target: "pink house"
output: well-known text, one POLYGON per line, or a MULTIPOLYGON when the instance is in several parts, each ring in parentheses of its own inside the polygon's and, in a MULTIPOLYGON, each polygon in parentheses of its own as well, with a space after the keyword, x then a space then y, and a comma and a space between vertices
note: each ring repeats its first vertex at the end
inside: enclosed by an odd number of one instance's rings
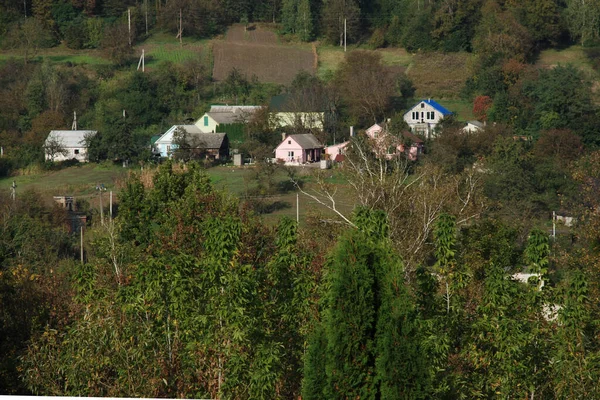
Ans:
POLYGON ((347 141, 346 141, 345 142, 328 146, 325 149, 325 154, 327 154, 330 160, 337 161, 343 160, 347 145, 351 142, 347 141))
POLYGON ((401 153, 405 153, 408 159, 415 161, 422 154, 424 141, 417 136, 407 131, 401 132, 402 138, 397 137, 389 134, 383 126, 379 124, 374 124, 366 130, 367 136, 373 140, 375 145, 375 150, 378 155, 390 158, 401 153))
POLYGON ((293 135, 285 136, 282 141, 275 150, 275 156, 276 160, 295 165, 320 161, 323 153, 323 146, 313 134, 297 134, 293 135))

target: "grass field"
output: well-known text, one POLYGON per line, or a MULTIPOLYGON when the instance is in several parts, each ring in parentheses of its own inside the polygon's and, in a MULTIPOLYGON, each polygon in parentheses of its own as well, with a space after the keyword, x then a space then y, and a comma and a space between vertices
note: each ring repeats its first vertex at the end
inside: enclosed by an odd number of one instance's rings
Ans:
POLYGON ((590 74, 590 76, 597 76, 596 72, 593 70, 592 65, 585 53, 585 49, 581 46, 575 45, 567 48, 558 50, 554 49, 545 50, 541 52, 535 65, 541 68, 551 68, 561 64, 563 65, 570 64, 590 74))
POLYGON ((454 99, 439 99, 440 103, 445 107, 454 113, 459 121, 466 121, 475 119, 472 112, 472 102, 464 100, 454 99))
POLYGON ((468 62, 471 55, 467 53, 442 53, 433 52, 429 53, 418 54, 413 57, 413 61, 406 72, 408 76, 412 81, 416 89, 415 96, 421 98, 434 97, 438 99, 444 98, 449 99, 456 99, 469 76, 468 62))
POLYGON ((150 68, 166 61, 176 63, 182 63, 188 60, 198 60, 210 66, 210 56, 209 45, 210 41, 206 40, 193 40, 188 38, 183 40, 181 45, 173 35, 169 35, 162 33, 153 35, 144 42, 136 46, 134 52, 136 56, 141 55, 142 49, 145 51, 146 58, 145 65, 150 68))
MULTIPOLYGON (((317 47, 318 59, 318 66, 317 75, 321 78, 328 78, 338 69, 339 65, 344 59, 346 53, 344 52, 342 46, 324 45, 319 44, 317 47)), ((380 54, 384 65, 395 67, 402 67, 406 70, 412 62, 413 58, 411 54, 400 48, 387 48, 375 50, 376 53, 380 54)), ((373 51, 371 50, 363 50, 366 51, 373 51)))
POLYGON ((108 191, 113 191, 115 200, 117 199, 121 184, 125 181, 128 170, 121 167, 92 164, 81 164, 57 171, 44 172, 37 171, 32 174, 0 179, 0 191, 9 191, 13 181, 17 183, 17 197, 21 194, 30 191, 38 192, 47 204, 52 204, 52 196, 73 196, 77 199, 85 199, 95 208, 99 200, 95 188, 97 184, 104 184, 108 191))

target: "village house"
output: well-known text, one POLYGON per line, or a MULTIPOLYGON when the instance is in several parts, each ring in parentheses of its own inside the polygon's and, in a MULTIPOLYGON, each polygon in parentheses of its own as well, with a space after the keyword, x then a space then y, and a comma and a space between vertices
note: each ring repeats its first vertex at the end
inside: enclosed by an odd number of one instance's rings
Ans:
POLYGON ((170 158, 179 146, 175 142, 174 136, 178 129, 183 130, 189 134, 189 139, 190 151, 205 155, 206 158, 217 159, 223 159, 229 157, 229 141, 226 133, 211 133, 203 132, 195 125, 175 125, 162 135, 159 139, 154 142, 154 151, 162 157, 170 158))
POLYGON ((350 142, 346 141, 341 143, 328 146, 325 149, 325 153, 329 159, 336 162, 340 162, 344 161, 345 157, 346 148, 350 142))
POLYGON ((313 134, 302 134, 290 135, 282 134, 282 141, 275 150, 275 159, 279 162, 283 162, 287 165, 299 165, 307 163, 320 162, 323 152, 323 146, 313 134))
POLYGON ((231 136, 241 136, 243 132, 243 125, 247 123, 257 111, 261 110, 262 106, 246 106, 212 105, 209 111, 197 120, 194 124, 174 125, 157 139, 153 140, 151 145, 154 153, 163 157, 170 157, 175 149, 173 141, 174 139, 173 135, 178 128, 184 129, 187 133, 194 135, 224 133, 228 134, 226 138, 221 137, 221 145, 216 136, 214 138, 204 135, 199 139, 210 142, 209 150, 210 154, 216 158, 223 157, 225 153, 229 155, 229 140, 231 136), (227 147, 227 151, 221 148, 226 141, 227 147), (221 147, 214 148, 218 143, 221 147))
POLYGON ((97 134, 97 131, 87 130, 52 130, 49 134, 44 145, 45 155, 45 159, 49 161, 62 161, 75 159, 81 162, 87 162, 87 146, 89 138, 97 134))
POLYGON ((407 111, 404 115, 404 120, 408 125, 413 133, 420 134, 427 138, 431 138, 435 135, 437 126, 442 119, 453 114, 453 113, 432 99, 428 99, 426 100, 422 100, 407 111))
POLYGON ((201 118, 197 120, 195 124, 202 132, 209 133, 215 133, 224 132, 228 133, 226 125, 243 124, 247 123, 257 111, 258 111, 263 107, 259 106, 244 106, 236 105, 232 106, 226 105, 212 105, 209 111, 204 114, 201 118))
POLYGON ((301 97, 287 93, 272 96, 269 106, 273 119, 278 127, 295 126, 300 126, 307 130, 323 130, 325 126, 332 121, 333 117, 332 112, 325 112, 322 102, 318 101, 307 101, 301 97))
POLYGON ((395 137, 389 134, 385 128, 385 124, 377 124, 377 123, 366 129, 366 135, 373 140, 375 147, 375 151, 378 156, 384 156, 389 159, 400 154, 406 154, 407 158, 412 161, 417 160, 423 151, 424 141, 417 136, 407 131, 402 132, 400 137, 395 137))

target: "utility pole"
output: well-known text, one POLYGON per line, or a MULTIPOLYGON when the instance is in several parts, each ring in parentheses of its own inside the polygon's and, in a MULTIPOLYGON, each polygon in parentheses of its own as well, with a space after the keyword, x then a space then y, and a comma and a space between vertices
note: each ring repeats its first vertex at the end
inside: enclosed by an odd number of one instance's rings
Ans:
POLYGON ((299 194, 297 191, 297 197, 296 201, 297 199, 296 208, 296 214, 297 224, 299 224, 299 194))
POLYGON ((112 221, 113 209, 113 193, 111 190, 109 193, 110 202, 109 211, 109 220, 112 221))
POLYGON ((348 19, 344 18, 344 52, 346 52, 347 36, 347 20, 348 19))
POLYGON ((178 33, 176 37, 177 38, 179 38, 180 44, 181 47, 182 45, 182 34, 183 30, 182 25, 182 10, 180 7, 179 20, 179 26, 178 33))
POLYGON ((553 226, 552 231, 552 235, 554 242, 556 239, 556 213, 557 212, 553 211, 552 216, 552 224, 553 226))
POLYGON ((146 0, 144 1, 145 5, 145 29, 146 37, 148 34, 148 0, 146 0))
POLYGON ((137 70, 139 71, 141 65, 142 71, 143 72, 145 72, 145 51, 146 50, 142 49, 142 54, 138 63, 137 70))
POLYGON ((11 187, 11 197, 14 203, 16 200, 16 187, 17 189, 16 181, 13 180, 11 187))
POLYGON ((75 110, 74 113, 74 119, 72 125, 72 130, 77 130, 77 115, 75 110))
POLYGON ((130 47, 132 43, 131 36, 131 11, 129 7, 128 9, 128 39, 129 45, 130 47))
POLYGON ((100 198, 100 212, 101 224, 104 225, 103 212, 103 198, 102 193, 107 190, 106 189, 104 185, 105 184, 101 184, 96 186, 96 190, 99 192, 100 198))
POLYGON ((80 220, 80 256, 82 266, 84 263, 84 257, 83 240, 83 227, 84 229, 83 223, 82 225, 80 220))

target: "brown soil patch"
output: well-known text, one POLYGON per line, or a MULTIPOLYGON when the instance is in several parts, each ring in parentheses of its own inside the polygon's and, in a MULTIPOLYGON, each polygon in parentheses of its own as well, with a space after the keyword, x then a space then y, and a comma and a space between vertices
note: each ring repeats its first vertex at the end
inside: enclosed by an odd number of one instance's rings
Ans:
POLYGON ((282 84, 289 84, 299 72, 303 70, 312 74, 316 73, 316 63, 314 54, 310 50, 290 46, 278 45, 256 44, 245 42, 215 41, 213 48, 213 57, 214 61, 213 78, 217 80, 224 80, 233 68, 237 68, 240 72, 250 78, 255 75, 260 82, 270 82, 282 84))

